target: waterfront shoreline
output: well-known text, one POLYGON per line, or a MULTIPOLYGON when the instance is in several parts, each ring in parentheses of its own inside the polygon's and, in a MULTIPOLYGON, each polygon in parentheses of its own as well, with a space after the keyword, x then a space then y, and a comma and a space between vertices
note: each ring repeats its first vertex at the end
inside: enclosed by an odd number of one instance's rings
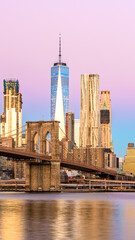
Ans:
POLYGON ((93 193, 97 192, 100 193, 115 192, 113 193, 120 192, 135 192, 135 189, 122 189, 124 190, 116 189, 95 189, 89 190, 85 189, 81 190, 83 189, 64 189, 60 191, 52 192, 47 191, 41 192, 31 191, 33 192, 25 192, 25 190, 12 190, 6 189, 8 190, 0 190, 0 193, 4 193, 5 191, 5 193, 9 192, 14 193, 40 193, 38 194, 44 193, 48 193, 46 194, 51 193, 49 194, 56 193, 93 193))

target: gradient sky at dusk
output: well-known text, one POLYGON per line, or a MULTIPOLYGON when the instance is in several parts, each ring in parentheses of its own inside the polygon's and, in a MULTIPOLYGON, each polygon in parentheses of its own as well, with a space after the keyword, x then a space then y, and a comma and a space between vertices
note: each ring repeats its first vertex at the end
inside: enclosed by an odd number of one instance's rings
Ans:
POLYGON ((3 112, 3 79, 18 78, 20 85, 20 91, 23 96, 23 125, 28 120, 42 120, 44 115, 44 120, 49 120, 50 116, 50 69, 54 62, 58 61, 58 36, 60 32, 62 36, 62 60, 66 62, 70 69, 70 110, 75 112, 75 117, 79 119, 80 99, 80 74, 85 73, 96 73, 100 75, 100 90, 110 90, 112 102, 112 135, 114 143, 114 152, 119 156, 125 155, 128 142, 135 142, 135 51, 135 0, 21 0, 0 0, 0 98, 0 111, 3 112))

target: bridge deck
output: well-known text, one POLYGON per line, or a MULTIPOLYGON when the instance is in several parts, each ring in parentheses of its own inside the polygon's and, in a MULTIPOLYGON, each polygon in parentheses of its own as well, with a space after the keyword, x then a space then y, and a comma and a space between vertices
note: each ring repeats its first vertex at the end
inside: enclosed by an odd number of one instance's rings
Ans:
MULTIPOLYGON (((0 156, 3 156, 13 158, 13 160, 17 161, 20 160, 27 162, 27 161, 30 162, 41 164, 46 162, 50 162, 54 160, 50 156, 34 152, 29 152, 25 150, 23 150, 12 148, 0 146, 0 156)), ((63 159, 60 159, 61 167, 63 167, 73 169, 90 173, 95 173, 99 175, 101 174, 103 175, 118 176, 124 177, 126 175, 122 174, 119 174, 113 170, 97 167, 93 165, 88 164, 77 161, 71 161, 63 159)), ((130 177, 128 178, 132 179, 132 177, 130 177)))
POLYGON ((82 163, 80 163, 78 159, 78 161, 71 161, 73 162, 66 160, 62 159, 61 161, 61 165, 62 167, 66 167, 72 169, 78 170, 86 172, 92 172, 90 173, 94 172, 92 173, 98 172, 103 173, 109 175, 116 176, 117 174, 118 173, 113 170, 106 169, 104 168, 100 168, 93 165, 82 163))
POLYGON ((6 147, 0 147, 0 156, 10 157, 17 160, 26 160, 24 161, 30 160, 28 161, 33 160, 37 160, 37 159, 45 161, 51 161, 51 157, 47 155, 42 154, 34 152, 29 152, 25 150, 18 149, 6 147))

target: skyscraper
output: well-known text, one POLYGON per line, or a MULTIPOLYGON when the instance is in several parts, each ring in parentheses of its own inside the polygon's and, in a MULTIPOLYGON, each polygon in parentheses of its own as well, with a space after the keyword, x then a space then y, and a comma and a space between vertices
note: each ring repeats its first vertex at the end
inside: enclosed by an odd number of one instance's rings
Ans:
POLYGON ((100 146, 101 141, 100 132, 100 115, 99 96, 99 75, 95 74, 82 74, 81 77, 81 94, 80 113, 80 140, 79 142, 80 146, 85 147, 88 145, 95 147, 100 146))
POLYGON ((110 148, 113 152, 113 146, 111 134, 111 106, 110 91, 101 91, 100 108, 100 113, 101 129, 101 146, 105 148, 110 148))
POLYGON ((8 80, 7 82, 5 79, 3 83, 4 87, 4 111, 2 115, 1 116, 1 129, 2 127, 1 137, 8 137, 10 136, 14 138, 16 147, 20 147, 22 144, 22 95, 23 94, 19 93, 19 84, 18 80, 8 80))
POLYGON ((69 109, 69 66, 68 68, 65 62, 64 64, 61 60, 61 34, 59 37, 59 61, 58 63, 54 63, 53 67, 51 69, 51 120, 56 120, 60 121, 60 126, 61 130, 59 135, 60 141, 65 135, 65 116, 67 111, 68 113, 69 109))

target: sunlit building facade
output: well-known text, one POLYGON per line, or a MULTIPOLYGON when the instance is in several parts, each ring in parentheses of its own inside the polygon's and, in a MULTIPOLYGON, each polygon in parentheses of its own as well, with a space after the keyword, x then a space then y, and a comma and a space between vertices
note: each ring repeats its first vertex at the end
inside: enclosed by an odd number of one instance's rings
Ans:
POLYGON ((100 114, 101 130, 101 146, 105 148, 110 148, 113 152, 113 146, 111 132, 111 106, 110 91, 106 90, 107 91, 101 91, 100 106, 100 114))
POLYGON ((81 77, 81 94, 80 113, 80 142, 79 140, 80 147, 86 147, 86 145, 90 145, 92 147, 100 147, 101 143, 101 139, 100 122, 100 114, 99 95, 99 75, 97 74, 82 74, 81 77))
POLYGON ((135 176, 135 150, 134 143, 128 143, 127 154, 125 156, 125 162, 123 164, 123 171, 126 172, 133 173, 135 176))
POLYGON ((1 137, 13 137, 15 144, 16 147, 20 147, 22 144, 22 95, 23 94, 19 93, 19 84, 18 80, 14 80, 10 79, 12 80, 4 80, 3 85, 4 83, 4 111, 2 115, 1 116, 1 137))

